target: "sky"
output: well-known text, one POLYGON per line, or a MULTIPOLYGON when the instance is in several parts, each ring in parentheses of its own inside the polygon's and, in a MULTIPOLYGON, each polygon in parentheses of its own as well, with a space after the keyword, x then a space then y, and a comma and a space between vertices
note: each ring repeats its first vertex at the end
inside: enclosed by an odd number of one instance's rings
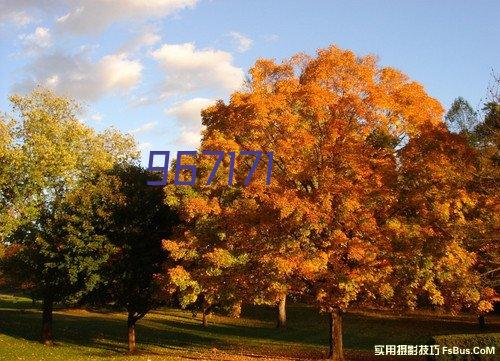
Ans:
POLYGON ((0 0, 0 110, 9 111, 8 95, 15 93, 27 93, 37 85, 48 87, 83 104, 82 121, 99 131, 111 126, 131 134, 136 138, 145 160, 150 150, 194 150, 198 145, 202 128, 199 111, 219 99, 227 100, 230 94, 240 87, 249 69, 258 58, 271 58, 280 61, 300 52, 311 54, 332 44, 355 51, 359 55, 374 54, 378 56, 380 65, 396 67, 424 85, 428 93, 439 100, 447 108, 456 97, 463 96, 478 110, 486 95, 492 72, 500 72, 500 25, 500 0, 366 0, 362 1, 292 0, 281 1, 251 0, 0 0))

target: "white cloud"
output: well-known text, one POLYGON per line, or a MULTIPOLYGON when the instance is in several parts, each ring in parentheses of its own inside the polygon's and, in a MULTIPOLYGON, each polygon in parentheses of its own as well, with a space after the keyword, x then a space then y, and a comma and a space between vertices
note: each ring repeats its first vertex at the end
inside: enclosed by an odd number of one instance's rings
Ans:
POLYGON ((125 21, 139 23, 149 19, 159 19, 185 9, 194 7, 199 0, 0 0, 0 25, 13 24, 17 26, 23 26, 46 14, 56 19, 57 29, 60 33, 84 35, 89 34, 97 34, 116 22, 125 21))
POLYGON ((215 103, 215 101, 211 99, 203 98, 194 98, 187 101, 180 103, 175 104, 171 107, 165 110, 165 113, 168 115, 174 116, 179 123, 183 126, 201 126, 201 110, 215 103))
POLYGON ((178 129, 180 127, 180 135, 176 142, 180 145, 194 148, 199 145, 201 138, 201 132, 203 128, 201 121, 201 110, 215 103, 215 100, 204 98, 194 98, 187 101, 175 104, 171 107, 165 110, 165 114, 175 117, 178 129))
POLYGON ((42 84, 53 89, 59 93, 72 96, 79 100, 93 101, 108 93, 122 93, 130 91, 141 80, 142 66, 139 61, 130 59, 124 54, 114 54, 105 56, 93 63, 84 51, 76 54, 70 55, 59 53, 44 54, 39 56, 25 68, 26 77, 20 82, 14 85, 14 90, 25 91, 32 89, 36 84, 42 84))
POLYGON ((126 53, 133 53, 145 47, 150 47, 156 44, 161 41, 161 36, 157 32, 159 30, 151 27, 147 27, 127 41, 120 49, 119 52, 126 53))
POLYGON ((90 119, 94 121, 99 122, 103 119, 103 115, 100 113, 98 112, 90 116, 90 119))
POLYGON ((229 33, 229 35, 232 39, 232 40, 236 47, 237 51, 241 53, 244 52, 248 51, 252 46, 253 42, 253 40, 242 34, 234 31, 233 31, 229 33))
POLYGON ((130 131, 128 132, 131 134, 138 134, 145 133, 154 129, 155 129, 158 123, 159 122, 149 122, 142 125, 141 126, 130 131))
POLYGON ((180 92, 186 92, 202 90, 209 90, 213 92, 218 96, 223 93, 235 90, 241 86, 244 78, 243 70, 237 67, 232 64, 233 59, 230 53, 212 49, 196 50, 194 43, 184 43, 182 44, 165 44, 160 48, 150 54, 157 60, 164 70, 166 74, 166 79, 164 85, 164 91, 166 96, 180 92))
MULTIPOLYGON (((8 20, 17 27, 22 27, 27 25, 33 22, 34 21, 33 17, 28 14, 24 11, 14 11, 7 15, 4 20, 8 20)), ((0 20, 4 19, 0 16, 0 20)))
POLYGON ((148 150, 152 148, 152 144, 148 142, 143 142, 138 144, 138 148, 141 152, 142 151, 148 150))
POLYGON ((264 41, 271 43, 277 42, 279 40, 279 36, 276 34, 269 34, 271 35, 266 35, 262 38, 264 38, 264 41))
POLYGON ((113 23, 118 21, 129 20, 143 21, 149 18, 161 18, 186 8, 193 8, 198 0, 150 0, 146 1, 140 0, 80 0, 74 1, 74 5, 65 15, 61 16, 57 19, 58 26, 62 31, 77 34, 95 34, 104 30, 113 23))
POLYGON ((188 130, 182 130, 180 136, 176 139, 175 143, 189 150, 189 149, 193 149, 197 148, 200 144, 201 140, 201 132, 197 132, 188 130))
POLYGON ((36 52, 49 47, 52 45, 52 37, 49 29, 44 27, 37 27, 33 33, 20 35, 19 37, 22 41, 25 49, 25 52, 30 53, 36 53, 36 52))
POLYGON ((142 66, 139 61, 127 59, 124 53, 104 56, 97 65, 97 72, 98 76, 102 82, 105 90, 122 89, 130 89, 138 83, 141 78, 142 66))

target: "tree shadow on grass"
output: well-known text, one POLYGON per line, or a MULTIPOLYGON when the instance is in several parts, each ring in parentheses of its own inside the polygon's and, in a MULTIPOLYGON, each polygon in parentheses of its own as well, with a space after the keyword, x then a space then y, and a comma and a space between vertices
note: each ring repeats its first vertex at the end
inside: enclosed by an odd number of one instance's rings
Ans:
MULTIPOLYGON (((150 321, 184 331, 188 333, 199 332, 209 333, 218 338, 229 338, 244 339, 258 343, 259 341, 282 342, 286 345, 295 344, 304 347, 328 347, 328 323, 326 315, 320 313, 308 306, 295 304, 288 308, 288 328, 284 330, 278 330, 274 328, 275 309, 268 307, 251 307, 244 310, 243 316, 249 319, 248 322, 242 321, 235 321, 228 318, 217 317, 215 323, 210 323, 206 329, 202 327, 199 320, 183 320, 188 317, 164 318, 157 318, 150 321), (251 320, 261 321, 252 324, 251 320)), ((343 337, 345 348, 374 351, 374 345, 397 344, 416 345, 427 344, 434 335, 491 333, 499 331, 500 325, 497 318, 492 317, 484 330, 480 330, 477 323, 472 316, 454 317, 443 315, 423 315, 417 314, 402 316, 391 314, 372 314, 358 312, 345 314, 343 321, 344 335, 343 337)))
MULTIPOLYGON (((54 313, 54 335, 56 342, 101 349, 105 351, 116 353, 123 353, 127 352, 126 336, 127 338, 126 319, 115 319, 108 317, 97 317, 88 315, 80 316, 54 313)), ((173 349, 186 347, 195 348, 210 348, 214 343, 223 344, 222 340, 216 340, 208 336, 202 336, 168 328, 160 329, 152 327, 139 321, 137 325, 137 340, 139 348, 148 349, 148 346, 154 346, 173 349)), ((39 311, 0 310, 0 333, 16 338, 36 342, 40 341, 41 315, 39 311)))
MULTIPOLYGON (((257 307, 249 308, 243 314, 244 318, 239 320, 216 316, 207 328, 203 327, 199 319, 193 319, 189 312, 169 309, 155 311, 137 324, 137 338, 139 348, 150 354, 161 352, 159 348, 174 350, 194 350, 208 352, 213 348, 243 353, 255 352, 268 355, 296 357, 298 353, 320 356, 328 344, 328 323, 326 317, 309 306, 291 305, 288 311, 288 330, 278 330, 274 328, 274 312, 273 308, 257 307)), ((363 350, 373 352, 374 345, 396 344, 408 344, 412 345, 425 344, 433 335, 448 334, 480 333, 477 324, 469 320, 434 316, 396 316, 349 313, 344 318, 344 343, 346 348, 353 350, 363 350)), ((124 314, 110 313, 92 313, 80 310, 67 310, 63 312, 56 312, 54 316, 54 330, 56 342, 91 347, 96 350, 86 350, 88 355, 107 357, 113 354, 122 354, 127 352, 126 337, 126 319, 124 314)), ((26 310, 9 307, 0 311, 0 332, 9 336, 30 341, 39 341, 41 318, 40 310, 26 310)), ((484 332, 498 332, 499 324, 490 322, 484 332)))

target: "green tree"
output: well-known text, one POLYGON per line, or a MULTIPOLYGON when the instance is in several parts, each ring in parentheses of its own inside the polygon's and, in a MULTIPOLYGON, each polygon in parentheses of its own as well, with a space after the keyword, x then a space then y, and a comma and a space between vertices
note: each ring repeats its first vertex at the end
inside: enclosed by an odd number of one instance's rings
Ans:
POLYGON ((107 241, 105 233, 110 214, 108 210, 116 195, 116 183, 106 173, 118 164, 133 163, 137 156, 133 141, 114 130, 99 134, 79 121, 76 116, 79 108, 75 102, 38 87, 30 94, 25 96, 15 95, 10 98, 14 111, 13 126, 8 147, 14 155, 13 165, 6 170, 15 177, 15 185, 10 184, 9 191, 2 194, 2 217, 9 220, 1 223, 15 226, 3 227, 4 240, 9 256, 3 260, 2 267, 10 281, 27 288, 35 297, 43 300, 42 337, 44 344, 53 344, 52 323, 52 313, 55 302, 75 302, 101 282, 100 271, 114 251, 107 241))
POLYGON ((162 247, 162 240, 170 235, 172 228, 176 221, 175 213, 163 202, 164 195, 162 188, 148 186, 146 181, 154 179, 152 175, 138 166, 116 167, 111 173, 117 180, 118 186, 116 190, 119 201, 112 203, 110 223, 106 234, 111 244, 118 250, 110 259, 105 273, 108 280, 96 293, 104 301, 127 311, 128 343, 130 352, 136 352, 136 322, 142 318, 152 309, 165 302, 165 295, 160 275, 167 259, 167 254, 162 247))
POLYGON ((471 138, 473 136, 474 130, 478 123, 478 114, 466 100, 462 97, 457 97, 453 102, 450 108, 445 116, 445 120, 447 124, 449 129, 454 132, 461 133, 471 138))

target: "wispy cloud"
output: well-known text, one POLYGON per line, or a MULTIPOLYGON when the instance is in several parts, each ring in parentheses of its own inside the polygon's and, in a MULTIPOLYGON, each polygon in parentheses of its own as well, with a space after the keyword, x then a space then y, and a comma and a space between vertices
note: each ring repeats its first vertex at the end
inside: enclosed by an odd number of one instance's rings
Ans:
POLYGON ((27 34, 23 34, 19 35, 19 39, 23 42, 24 54, 33 54, 38 52, 51 46, 52 44, 52 37, 51 33, 49 29, 45 27, 37 27, 34 32, 27 34))
POLYGON ((235 45, 238 52, 242 53, 247 51, 251 48, 253 44, 253 40, 246 36, 240 33, 233 31, 229 33, 229 35, 232 39, 232 40, 235 45))
POLYGON ((151 26, 147 26, 126 41, 126 43, 122 45, 118 52, 123 53, 133 53, 138 51, 146 47, 150 47, 156 44, 161 41, 161 37, 158 33, 158 29, 151 26))
POLYGON ((160 0, 148 1, 126 0, 80 0, 75 2, 68 12, 57 19, 58 28, 62 31, 80 35, 87 34, 95 34, 104 30, 114 22, 125 21, 133 21, 138 22, 153 18, 161 18, 172 14, 183 9, 195 7, 197 0, 160 0))
POLYGON ((201 138, 201 132, 203 128, 201 121, 201 111, 216 102, 214 100, 205 98, 194 98, 192 99, 178 103, 171 107, 165 110, 166 114, 175 118, 177 128, 180 128, 180 135, 176 141, 177 144, 188 147, 195 148, 199 145, 201 138))
POLYGON ((279 40, 279 36, 276 34, 270 34, 268 35, 264 35, 263 38, 265 42, 273 43, 278 41, 279 40))
POLYGON ((156 122, 149 122, 142 125, 136 128, 129 131, 130 134, 134 134, 135 135, 145 133, 154 129, 155 129, 158 124, 158 122, 154 121, 156 122))

